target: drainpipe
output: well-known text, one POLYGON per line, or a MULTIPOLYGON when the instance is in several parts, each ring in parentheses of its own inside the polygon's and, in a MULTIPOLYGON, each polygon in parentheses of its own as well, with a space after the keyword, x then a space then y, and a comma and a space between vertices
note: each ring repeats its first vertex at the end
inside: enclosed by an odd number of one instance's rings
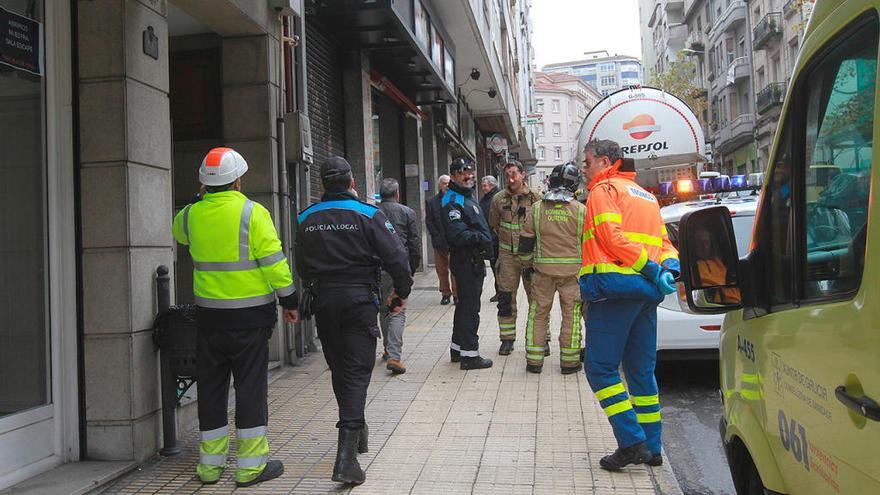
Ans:
MULTIPOLYGON (((277 159, 279 174, 279 190, 281 240, 290 264, 292 265, 293 253, 292 244, 289 171, 286 158, 286 133, 285 120, 283 115, 276 120, 277 152, 277 159)), ((283 61, 285 98, 284 113, 290 113, 293 109, 293 81, 290 55, 291 55, 290 16, 282 16, 282 39, 280 55, 283 61)), ((298 359, 296 353, 296 337, 295 324, 284 323, 286 348, 288 360, 291 364, 296 364, 298 359)))

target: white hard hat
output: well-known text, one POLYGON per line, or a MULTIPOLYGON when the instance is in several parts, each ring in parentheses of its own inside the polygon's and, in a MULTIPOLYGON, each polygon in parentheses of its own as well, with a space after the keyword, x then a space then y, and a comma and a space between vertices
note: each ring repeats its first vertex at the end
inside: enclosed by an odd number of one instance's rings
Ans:
POLYGON ((201 183, 207 186, 223 186, 231 183, 245 174, 248 169, 247 163, 241 154, 230 148, 220 147, 210 150, 203 160, 199 169, 199 179, 201 183))

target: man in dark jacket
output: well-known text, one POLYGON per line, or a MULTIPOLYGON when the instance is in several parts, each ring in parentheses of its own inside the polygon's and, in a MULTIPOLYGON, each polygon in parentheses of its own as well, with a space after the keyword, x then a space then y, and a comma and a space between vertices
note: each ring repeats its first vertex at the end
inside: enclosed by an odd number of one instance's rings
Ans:
POLYGON ((439 279, 441 295, 441 304, 446 305, 450 303, 450 298, 454 297, 457 302, 457 290, 455 277, 450 272, 450 256, 449 249, 442 224, 442 199, 448 189, 450 179, 449 175, 442 175, 438 180, 438 194, 426 202, 426 225, 431 238, 434 254, 435 268, 439 279))
MULTIPOLYGON (((481 178, 481 188, 483 195, 479 203, 482 214, 488 223, 489 214, 492 200, 500 190, 497 183, 497 179, 493 176, 489 175, 481 178)), ((495 279, 495 293, 490 300, 490 302, 498 302, 498 292, 496 266, 497 262, 499 243, 499 238, 493 229, 492 233, 493 245, 493 252, 491 258, 489 259, 491 268, 495 279)))
MULTIPOLYGON (((401 239, 408 254, 410 265, 411 273, 415 273, 421 263, 421 233, 416 217, 416 213, 410 208, 399 203, 400 199, 400 189, 398 181, 392 178, 383 179, 380 189, 381 202, 378 206, 392 224, 397 234, 401 239)), ((386 368, 394 374, 401 374, 407 370, 401 360, 402 340, 406 319, 405 310, 395 314, 388 306, 383 306, 380 310, 380 325, 382 332, 384 348, 383 359, 387 361, 386 368)), ((392 276, 383 269, 381 283, 382 300, 387 299, 394 290, 392 276)))
POLYGON ((342 157, 334 156, 325 161, 320 172, 324 193, 320 201, 299 213, 295 250, 296 268, 314 300, 308 303, 305 295, 301 311, 314 314, 323 352, 331 371, 333 389, 339 409, 339 442, 332 477, 334 481, 358 484, 365 482, 365 475, 357 460, 357 453, 367 453, 367 430, 364 412, 368 387, 375 361, 378 310, 381 305, 392 306, 394 312, 403 311, 413 283, 407 253, 392 224, 378 208, 358 200, 350 164, 342 157), (384 302, 379 300, 378 283, 380 267, 391 275, 394 291, 384 302))

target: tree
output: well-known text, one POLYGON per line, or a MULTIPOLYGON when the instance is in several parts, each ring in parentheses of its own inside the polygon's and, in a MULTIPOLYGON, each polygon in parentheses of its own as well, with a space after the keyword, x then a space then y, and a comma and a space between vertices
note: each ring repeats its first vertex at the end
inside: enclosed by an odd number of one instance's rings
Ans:
POLYGON ((687 56, 681 51, 677 57, 662 74, 653 74, 650 84, 677 97, 686 103, 704 126, 703 113, 707 106, 707 91, 696 81, 697 77, 696 70, 697 65, 693 58, 687 56))

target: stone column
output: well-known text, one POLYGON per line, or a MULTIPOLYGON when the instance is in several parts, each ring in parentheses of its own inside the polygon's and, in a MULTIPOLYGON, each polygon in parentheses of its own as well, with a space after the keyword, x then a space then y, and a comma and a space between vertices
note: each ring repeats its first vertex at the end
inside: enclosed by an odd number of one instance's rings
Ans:
POLYGON ((169 104, 168 41, 165 0, 82 0, 78 1, 81 194, 85 388, 88 458, 100 460, 144 460, 157 450, 161 430, 157 354, 153 348, 151 327, 155 311, 155 272, 158 264, 173 268, 171 225, 172 215, 171 146, 169 104), (157 37, 159 52, 156 59, 144 53, 143 36, 151 31, 157 37))
MULTIPOLYGON (((425 192, 421 184, 426 176, 423 143, 423 123, 421 119, 408 114, 403 117, 403 161, 405 168, 403 179, 406 183, 406 204, 415 211, 417 218, 424 219, 424 208, 425 192), (413 176, 409 176, 409 171, 414 171, 418 172, 413 176)), ((422 221, 422 259, 426 260, 427 231, 422 221)), ((418 269, 424 269, 424 260, 422 266, 418 269)))
MULTIPOLYGON (((437 153, 437 145, 436 126, 434 120, 434 110, 428 110, 429 118, 423 122, 422 129, 422 134, 424 166, 425 175, 424 180, 428 182, 429 189, 425 193, 425 199, 428 200, 437 194, 437 179, 441 174, 438 173, 437 153)), ((424 266, 433 265, 433 248, 430 235, 428 235, 423 213, 422 220, 422 227, 424 231, 424 266)))
MULTIPOLYGON (((347 159, 351 164, 358 194, 362 199, 371 200, 376 192, 374 181, 375 177, 372 148, 372 111, 371 90, 369 70, 370 66, 368 55, 364 51, 346 52, 345 61, 343 89, 346 109, 345 115, 346 121, 345 130, 347 159)), ((318 168, 322 164, 315 164, 318 168)))

